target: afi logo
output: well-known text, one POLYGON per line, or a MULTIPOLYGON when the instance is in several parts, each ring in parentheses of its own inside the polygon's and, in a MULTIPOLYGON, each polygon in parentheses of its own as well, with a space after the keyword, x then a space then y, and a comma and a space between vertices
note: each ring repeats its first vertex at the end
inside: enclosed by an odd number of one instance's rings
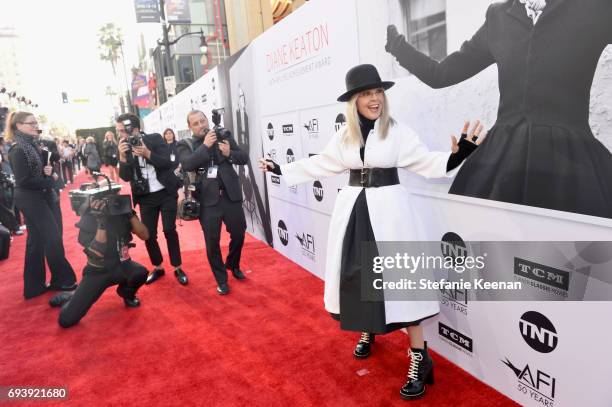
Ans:
POLYGON ((284 246, 287 246, 289 238, 289 236, 287 228, 283 220, 279 220, 277 230, 279 238, 281 242, 284 246))
POLYGON ((340 130, 346 123, 346 118, 344 114, 341 113, 337 115, 335 122, 335 127, 334 125, 335 131, 336 131, 340 130))
POLYGON ((314 118, 316 119, 310 119, 308 123, 304 124, 304 128, 306 128, 310 136, 314 136, 318 134, 319 130, 318 121, 318 119, 314 118))
POLYGON ((506 360, 502 362, 511 369, 518 379, 519 383, 519 388, 525 393, 529 392, 534 399, 542 401, 542 396, 549 401, 542 404, 549 405, 554 401, 556 390, 556 378, 540 370, 533 371, 527 363, 523 369, 521 369, 514 366, 507 357, 506 360))
POLYGON ((267 134, 270 140, 273 140, 274 136, 274 129, 272 123, 268 123, 267 128, 267 134))
POLYGON ((273 149, 271 151, 270 149, 269 155, 271 160, 276 161, 276 151, 277 150, 273 149))
POLYGON ((455 302, 467 305, 468 301, 468 294, 467 290, 463 289, 455 288, 440 288, 441 294, 447 298, 455 302))
POLYGON ((313 184, 313 191, 315 198, 319 202, 323 200, 324 194, 323 187, 320 181, 316 180, 313 184))
POLYGON ((558 341, 558 336, 555 328, 551 321, 542 314, 535 311, 528 311, 523 314, 519 321, 519 328, 522 336, 528 345, 535 350, 541 353, 550 353, 557 347, 558 341))
POLYGON ((304 250, 312 254, 316 253, 315 252, 314 239, 312 235, 304 233, 300 234, 296 234, 296 237, 304 250))

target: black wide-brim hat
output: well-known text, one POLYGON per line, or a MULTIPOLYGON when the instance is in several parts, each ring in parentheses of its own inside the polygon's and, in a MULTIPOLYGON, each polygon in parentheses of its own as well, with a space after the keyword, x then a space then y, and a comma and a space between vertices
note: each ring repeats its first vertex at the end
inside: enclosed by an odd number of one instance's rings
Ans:
POLYGON ((382 88, 386 90, 392 87, 396 83, 389 81, 382 81, 376 67, 370 64, 361 64, 363 65, 358 65, 352 68, 347 72, 345 80, 347 91, 336 99, 340 102, 344 102, 349 101, 351 97, 355 94, 369 89, 382 88))

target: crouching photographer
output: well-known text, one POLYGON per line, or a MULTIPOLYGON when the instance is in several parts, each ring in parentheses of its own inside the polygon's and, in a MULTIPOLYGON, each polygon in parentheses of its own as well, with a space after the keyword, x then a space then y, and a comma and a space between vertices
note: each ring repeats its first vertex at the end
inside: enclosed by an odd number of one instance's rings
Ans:
POLYGON ((108 185, 82 184, 81 189, 69 191, 72 208, 81 218, 76 225, 80 230, 78 239, 87 257, 87 264, 83 271, 83 276, 80 284, 74 294, 61 293, 51 298, 49 304, 53 307, 62 306, 58 321, 60 325, 65 328, 75 325, 83 318, 91 307, 108 287, 118 285, 117 292, 127 307, 136 307, 141 304, 135 293, 146 282, 147 272, 145 267, 131 260, 129 254, 129 248, 134 246, 132 242, 132 232, 144 241, 149 237, 147 228, 138 218, 132 209, 130 195, 118 195, 121 185, 112 185, 109 181, 108 185))
POLYGON ((120 177, 131 184, 133 200, 135 205, 139 205, 142 220, 149 230, 149 237, 146 242, 147 251, 154 268, 147 280, 147 284, 152 283, 165 274, 162 264, 163 258, 157 239, 157 229, 160 213, 162 219, 163 229, 167 244, 171 265, 175 268, 174 274, 180 284, 184 285, 188 283, 187 275, 183 272, 179 240, 176 228, 176 224, 178 189, 181 183, 174 173, 168 146, 160 134, 146 134, 141 131, 139 118, 132 114, 127 113, 119 116, 116 122, 116 130, 120 137, 119 147, 120 177))

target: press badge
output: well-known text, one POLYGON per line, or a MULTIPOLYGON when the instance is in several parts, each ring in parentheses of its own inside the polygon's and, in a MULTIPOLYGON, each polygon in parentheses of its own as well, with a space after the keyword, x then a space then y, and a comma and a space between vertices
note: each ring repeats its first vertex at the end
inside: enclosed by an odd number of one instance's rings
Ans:
POLYGON ((122 244, 121 242, 117 242, 118 250, 119 254, 120 262, 124 262, 125 261, 130 260, 129 249, 129 245, 127 244, 122 244))
POLYGON ((216 178, 217 176, 218 166, 215 165, 208 168, 207 174, 207 178, 212 179, 216 178))
POLYGON ((173 163, 175 160, 175 154, 172 153, 170 156, 170 159, 173 163))

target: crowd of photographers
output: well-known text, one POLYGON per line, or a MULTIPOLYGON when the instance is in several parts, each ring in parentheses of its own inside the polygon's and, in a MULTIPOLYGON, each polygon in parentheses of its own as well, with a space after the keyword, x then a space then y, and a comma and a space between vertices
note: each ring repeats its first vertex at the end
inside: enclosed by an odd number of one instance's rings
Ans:
POLYGON ((182 263, 179 235, 176 226, 177 218, 187 221, 198 220, 203 230, 207 256, 220 295, 229 294, 228 269, 238 281, 246 278, 239 266, 246 227, 242 204, 243 196, 235 166, 247 164, 248 153, 240 149, 229 131, 220 126, 222 110, 212 112, 213 127, 203 112, 193 110, 186 117, 191 136, 177 142, 173 129, 166 129, 162 135, 144 133, 138 117, 132 114, 122 114, 115 121, 116 138, 112 132, 106 132, 101 152, 92 137, 71 144, 69 140, 43 140, 35 115, 25 112, 14 112, 9 115, 2 145, 2 170, 0 174, 0 223, 6 226, 9 235, 20 235, 27 228, 27 242, 24 260, 24 297, 32 298, 49 291, 59 291, 48 300, 51 306, 60 307, 59 324, 65 328, 79 322, 107 288, 117 286, 116 291, 128 308, 141 305, 136 293, 143 284, 151 284, 165 275, 162 252, 156 237, 160 217, 174 276, 180 285, 187 285, 189 280, 182 263), (90 182, 68 188, 71 207, 79 217, 79 244, 83 246, 87 261, 79 284, 64 251, 62 214, 59 203, 59 194, 74 181, 74 175, 82 169, 91 176, 90 182), (129 253, 134 235, 144 241, 152 270, 131 260, 129 253), (224 262, 221 254, 220 241, 222 223, 230 234, 229 254, 224 262), (117 177, 130 184, 130 194, 119 194, 122 186, 117 177), (52 277, 47 285, 45 260, 52 277))

